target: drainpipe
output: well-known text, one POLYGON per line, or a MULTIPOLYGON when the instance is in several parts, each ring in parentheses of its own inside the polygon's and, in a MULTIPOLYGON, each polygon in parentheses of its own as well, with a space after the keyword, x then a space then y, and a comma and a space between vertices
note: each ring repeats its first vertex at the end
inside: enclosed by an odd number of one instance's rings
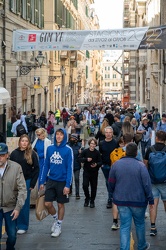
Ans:
MULTIPOLYGON (((2 15, 3 30, 2 37, 1 45, 2 51, 2 67, 1 71, 3 74, 2 73, 3 79, 2 77, 3 87, 6 88, 6 1, 3 1, 3 11, 1 15, 2 15)), ((4 103, 3 108, 3 135, 6 143, 6 106, 4 103)))

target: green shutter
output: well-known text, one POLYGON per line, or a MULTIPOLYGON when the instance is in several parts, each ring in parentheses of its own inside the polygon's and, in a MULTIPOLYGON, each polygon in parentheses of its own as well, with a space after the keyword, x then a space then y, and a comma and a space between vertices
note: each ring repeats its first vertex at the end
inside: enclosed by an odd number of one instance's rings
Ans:
POLYGON ((88 77, 88 66, 86 64, 86 80, 88 77))

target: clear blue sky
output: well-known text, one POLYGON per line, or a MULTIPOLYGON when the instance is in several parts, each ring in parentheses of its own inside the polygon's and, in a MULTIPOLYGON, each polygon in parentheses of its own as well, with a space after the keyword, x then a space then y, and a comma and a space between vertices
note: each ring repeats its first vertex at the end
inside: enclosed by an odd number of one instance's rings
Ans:
POLYGON ((95 4, 94 2, 93 6, 95 9, 95 11, 99 19, 100 27, 100 29, 111 29, 122 28, 122 23, 123 5, 123 0, 94 0, 95 4))

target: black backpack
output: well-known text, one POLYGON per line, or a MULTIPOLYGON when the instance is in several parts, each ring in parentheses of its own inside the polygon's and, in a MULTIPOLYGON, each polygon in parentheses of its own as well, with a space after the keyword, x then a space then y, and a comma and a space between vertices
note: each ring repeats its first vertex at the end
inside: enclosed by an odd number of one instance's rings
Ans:
POLYGON ((20 123, 20 124, 17 125, 16 129, 17 133, 17 137, 19 137, 24 134, 26 134, 26 132, 25 128, 22 124, 22 120, 20 123))
POLYGON ((28 132, 32 131, 33 127, 33 122, 31 117, 29 116, 25 118, 25 119, 27 126, 28 132))

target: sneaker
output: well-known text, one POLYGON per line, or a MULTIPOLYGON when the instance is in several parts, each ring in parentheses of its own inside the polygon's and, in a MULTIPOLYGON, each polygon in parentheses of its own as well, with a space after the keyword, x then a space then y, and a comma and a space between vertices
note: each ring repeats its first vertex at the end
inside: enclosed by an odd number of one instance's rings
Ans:
POLYGON ((94 202, 90 202, 90 208, 94 208, 95 207, 95 203, 94 202))
POLYGON ((54 232, 57 225, 57 221, 56 219, 51 228, 51 233, 53 233, 54 232))
POLYGON ((84 207, 88 207, 89 203, 89 200, 85 199, 84 206, 84 207))
POLYGON ((147 242, 146 244, 147 246, 145 250, 151 249, 150 248, 150 243, 147 242))
POLYGON ((111 208, 112 208, 112 201, 110 200, 108 200, 108 202, 106 206, 108 209, 111 208))
POLYGON ((77 200, 80 199, 80 195, 78 194, 76 194, 76 198, 77 200))
POLYGON ((157 234, 157 229, 155 228, 151 228, 150 232, 150 236, 156 236, 157 234))
POLYGON ((112 230, 116 230, 120 228, 118 224, 119 223, 116 223, 114 222, 111 228, 112 230))
POLYGON ((57 224, 56 225, 54 232, 50 235, 53 237, 58 237, 61 233, 61 226, 57 224))
POLYGON ((21 230, 21 229, 17 231, 17 234, 21 234, 19 235, 26 233, 26 230, 21 230))

